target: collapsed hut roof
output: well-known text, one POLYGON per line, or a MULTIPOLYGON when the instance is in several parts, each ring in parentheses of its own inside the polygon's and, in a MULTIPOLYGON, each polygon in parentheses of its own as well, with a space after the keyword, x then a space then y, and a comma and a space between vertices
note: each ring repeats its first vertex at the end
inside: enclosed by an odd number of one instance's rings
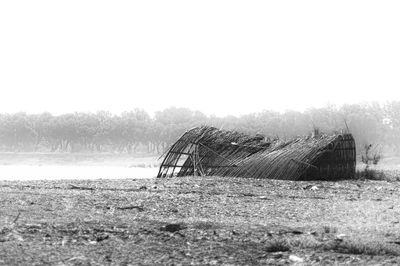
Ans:
POLYGON ((287 141, 266 139, 260 135, 252 136, 234 131, 228 131, 206 126, 194 128, 184 133, 168 150, 160 167, 158 177, 165 177, 195 175, 208 175, 292 180, 315 179, 329 179, 352 178, 355 172, 355 146, 353 137, 349 134, 340 134, 309 136, 292 139, 287 141))

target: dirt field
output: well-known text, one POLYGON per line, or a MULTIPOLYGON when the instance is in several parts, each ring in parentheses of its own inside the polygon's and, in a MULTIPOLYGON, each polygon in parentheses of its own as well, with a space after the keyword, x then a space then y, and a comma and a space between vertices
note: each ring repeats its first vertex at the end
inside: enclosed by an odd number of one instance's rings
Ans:
POLYGON ((341 264, 366 265, 400 265, 400 182, 379 181, 301 182, 220 178, 214 177, 200 178, 189 178, 79 181, 0 181, 0 265, 211 265, 334 265, 341 264))

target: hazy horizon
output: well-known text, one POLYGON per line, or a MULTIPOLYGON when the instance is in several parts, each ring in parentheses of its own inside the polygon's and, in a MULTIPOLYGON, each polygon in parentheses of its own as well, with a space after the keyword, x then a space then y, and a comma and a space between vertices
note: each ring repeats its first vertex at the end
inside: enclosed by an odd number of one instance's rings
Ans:
POLYGON ((163 109, 156 110, 152 111, 144 108, 132 106, 132 108, 115 112, 111 110, 104 109, 94 110, 74 110, 62 112, 53 112, 44 110, 44 111, 31 112, 23 110, 7 112, 0 112, 0 114, 10 114, 25 113, 29 115, 34 115, 39 114, 48 113, 54 116, 64 115, 65 114, 84 113, 95 114, 99 112, 108 112, 114 115, 120 115, 126 112, 134 111, 138 109, 144 111, 148 114, 153 118, 157 112, 161 112, 168 109, 172 108, 181 109, 186 109, 195 112, 200 112, 205 115, 209 117, 215 116, 220 118, 233 116, 234 117, 239 117, 248 115, 253 114, 262 113, 266 111, 271 111, 283 114, 287 112, 293 112, 305 113, 310 110, 328 108, 339 109, 346 105, 372 105, 376 104, 381 107, 389 103, 399 101, 387 101, 383 102, 371 101, 364 101, 360 102, 337 104, 327 103, 324 105, 316 106, 312 106, 302 109, 297 109, 288 108, 283 110, 279 110, 266 108, 258 110, 251 111, 243 113, 230 114, 230 113, 217 114, 191 108, 192 107, 176 106, 168 106, 163 109))

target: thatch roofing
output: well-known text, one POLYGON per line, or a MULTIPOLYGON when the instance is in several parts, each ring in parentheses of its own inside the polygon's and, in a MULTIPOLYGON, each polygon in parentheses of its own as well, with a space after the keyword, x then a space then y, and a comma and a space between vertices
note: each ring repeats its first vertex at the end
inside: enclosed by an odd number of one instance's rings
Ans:
POLYGON ((220 130, 214 127, 202 126, 190 130, 183 134, 171 147, 166 154, 157 177, 196 175, 211 175, 224 176, 294 180, 311 178, 324 179, 351 178, 355 171, 355 149, 354 140, 350 134, 339 134, 310 136, 298 138, 287 141, 274 140, 270 141, 259 135, 251 136, 234 131, 220 130))

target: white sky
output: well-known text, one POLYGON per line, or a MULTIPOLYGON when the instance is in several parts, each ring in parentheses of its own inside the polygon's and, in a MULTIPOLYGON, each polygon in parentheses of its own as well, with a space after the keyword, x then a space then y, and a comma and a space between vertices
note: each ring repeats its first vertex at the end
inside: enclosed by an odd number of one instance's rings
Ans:
POLYGON ((0 112, 26 111, 32 113, 46 111, 56 113, 107 110, 117 113, 139 107, 151 112, 175 105, 199 110, 207 114, 236 115, 267 109, 282 111, 286 109, 303 110, 307 108, 324 106, 328 103, 337 104, 370 101, 400 100, 400 1, 232 1, 188 1, 83 1, 38 1, 14 1, 0 1, 0 112))

